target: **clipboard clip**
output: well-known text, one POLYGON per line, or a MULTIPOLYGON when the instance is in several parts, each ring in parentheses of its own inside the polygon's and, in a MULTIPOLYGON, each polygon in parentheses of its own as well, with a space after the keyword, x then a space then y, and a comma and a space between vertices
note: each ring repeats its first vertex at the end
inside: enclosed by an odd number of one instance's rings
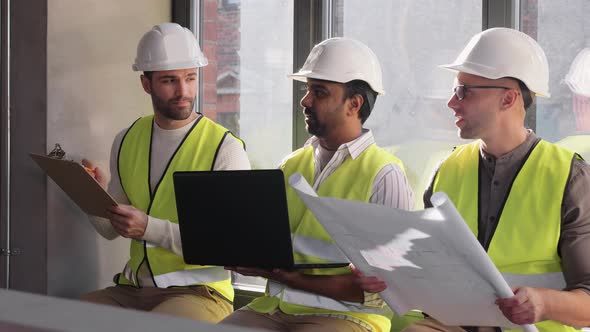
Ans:
MULTIPOLYGON (((56 143, 54 149, 47 154, 47 157, 54 159, 61 160, 65 160, 67 161, 66 157, 65 159, 66 153, 61 147, 59 143, 56 143)), ((87 166, 82 165, 83 168, 91 174, 94 175, 95 170, 91 168, 85 167, 87 166)), ((75 162, 72 160, 68 160, 73 162, 75 162)))
POLYGON ((48 157, 56 159, 63 160, 65 159, 66 152, 61 148, 60 144, 56 143, 54 148, 53 150, 49 152, 48 157))

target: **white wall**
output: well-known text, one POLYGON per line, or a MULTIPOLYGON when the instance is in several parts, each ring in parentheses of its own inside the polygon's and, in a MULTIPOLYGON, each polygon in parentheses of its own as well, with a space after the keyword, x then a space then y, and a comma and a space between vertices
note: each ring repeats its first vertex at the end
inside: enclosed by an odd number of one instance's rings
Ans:
MULTIPOLYGON (((155 24, 171 20, 171 0, 52 0, 48 2, 47 65, 47 150, 51 150, 55 143, 59 143, 71 159, 80 160, 84 157, 95 161, 99 166, 108 171, 110 149, 114 136, 129 125, 138 117, 152 112, 150 97, 142 91, 138 73, 131 70, 137 43, 142 34, 155 24)), ((96 233, 84 214, 52 181, 48 180, 47 205, 48 238, 47 267, 47 294, 65 297, 76 297, 85 292, 112 285, 112 276, 121 271, 128 256, 129 240, 121 238, 113 241, 106 241, 96 233)))

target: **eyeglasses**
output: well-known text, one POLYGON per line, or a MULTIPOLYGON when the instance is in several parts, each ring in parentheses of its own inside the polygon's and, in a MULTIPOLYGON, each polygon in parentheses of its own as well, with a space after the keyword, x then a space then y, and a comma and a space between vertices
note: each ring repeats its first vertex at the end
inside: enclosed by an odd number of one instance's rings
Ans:
POLYGON ((458 85, 453 88, 453 92, 459 101, 463 100, 468 89, 508 89, 506 90, 512 89, 508 87, 498 86, 488 86, 466 85, 458 85))

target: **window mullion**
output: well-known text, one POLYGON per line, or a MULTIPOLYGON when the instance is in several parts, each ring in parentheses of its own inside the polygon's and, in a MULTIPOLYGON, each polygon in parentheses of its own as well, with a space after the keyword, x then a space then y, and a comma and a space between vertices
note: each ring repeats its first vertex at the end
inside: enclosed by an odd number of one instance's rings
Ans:
MULTIPOLYGON (((323 27, 324 21, 323 11, 325 7, 322 0, 298 0, 294 2, 294 36, 293 40, 294 44, 293 53, 293 72, 297 71, 304 63, 313 46, 325 38, 324 33, 328 30, 323 27)), ((305 128, 304 119, 299 102, 304 94, 302 82, 293 81, 293 149, 297 149, 303 145, 309 136, 305 128)))
POLYGON ((517 25, 518 16, 514 15, 518 12, 516 9, 519 4, 519 0, 482 0, 482 30, 483 30, 495 27, 500 27, 517 28, 518 24, 517 25))

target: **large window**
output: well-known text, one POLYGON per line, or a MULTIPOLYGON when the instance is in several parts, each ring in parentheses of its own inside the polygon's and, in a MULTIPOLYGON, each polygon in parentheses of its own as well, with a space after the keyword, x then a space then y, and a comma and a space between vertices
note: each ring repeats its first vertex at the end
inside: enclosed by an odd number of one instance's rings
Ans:
POLYGON ((364 126, 373 130, 378 145, 391 151, 404 162, 409 180, 415 193, 417 209, 423 207, 421 196, 437 164, 459 141, 454 123, 453 113, 445 106, 451 94, 454 74, 437 67, 453 61, 470 38, 482 29, 482 9, 481 2, 469 0, 446 1, 430 0, 413 1, 401 0, 378 0, 352 1, 338 0, 334 2, 332 17, 334 34, 357 39, 367 44, 377 55, 381 62, 386 95, 378 97, 375 108, 364 126))
POLYGON ((550 73, 550 98, 537 98, 537 104, 535 124, 537 134, 550 141, 559 143, 584 155, 587 161, 590 157, 590 136, 583 135, 590 135, 590 24, 588 20, 588 14, 590 10, 590 0, 573 0, 567 1, 567 5, 561 2, 546 0, 521 0, 520 15, 520 29, 538 41, 548 57, 550 73))
MULTIPOLYGON (((482 26, 482 3, 467 0, 444 2, 433 0, 412 1, 400 0, 378 0, 356 1, 332 0, 332 29, 334 36, 347 36, 364 42, 375 51, 382 64, 386 95, 378 98, 375 109, 366 124, 374 133, 378 144, 396 154, 405 164, 407 174, 416 195, 416 208, 423 208, 421 196, 437 163, 459 143, 451 110, 447 110, 446 103, 451 93, 453 74, 436 66, 452 62, 472 35, 480 31, 482 26)), ((246 1, 202 0, 200 19, 204 51, 210 63, 204 68, 202 90, 202 113, 231 130, 245 140, 249 157, 254 168, 273 168, 293 149, 293 104, 298 102, 293 95, 292 81, 286 76, 293 71, 294 0, 250 0, 246 1)), ((241 288, 265 284, 263 279, 246 277, 235 274, 233 283, 241 288)))
MULTIPOLYGON (((202 0, 201 5, 201 16, 202 42, 204 51, 210 63, 203 69, 203 78, 201 87, 202 105, 202 113, 229 129, 245 141, 249 159, 253 168, 276 168, 281 159, 292 151, 293 140, 292 127, 292 81, 286 76, 293 71, 293 0, 250 0, 246 1, 232 0, 202 0)), ((264 279, 233 274, 234 285, 247 289, 258 289, 266 283, 264 279)))
POLYGON ((202 110, 205 115, 226 127, 245 141, 248 154, 253 168, 275 168, 283 157, 292 151, 292 82, 287 76, 293 69, 293 0, 250 0, 246 1, 210 0, 202 0, 201 9, 202 44, 210 65, 203 68, 202 101, 202 110))

